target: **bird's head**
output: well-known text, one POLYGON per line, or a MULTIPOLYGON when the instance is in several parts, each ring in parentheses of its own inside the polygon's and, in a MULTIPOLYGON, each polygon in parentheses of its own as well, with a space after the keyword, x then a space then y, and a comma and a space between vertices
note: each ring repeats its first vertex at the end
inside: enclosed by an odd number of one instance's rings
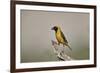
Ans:
POLYGON ((54 26, 54 27, 50 29, 56 31, 58 30, 58 26, 54 26))

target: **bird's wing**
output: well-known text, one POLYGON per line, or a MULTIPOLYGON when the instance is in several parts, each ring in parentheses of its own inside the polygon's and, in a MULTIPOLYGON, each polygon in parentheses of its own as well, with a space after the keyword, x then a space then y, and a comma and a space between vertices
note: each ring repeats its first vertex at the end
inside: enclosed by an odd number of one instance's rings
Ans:
POLYGON ((68 43, 68 42, 65 37, 62 31, 61 30, 61 35, 65 42, 68 43))

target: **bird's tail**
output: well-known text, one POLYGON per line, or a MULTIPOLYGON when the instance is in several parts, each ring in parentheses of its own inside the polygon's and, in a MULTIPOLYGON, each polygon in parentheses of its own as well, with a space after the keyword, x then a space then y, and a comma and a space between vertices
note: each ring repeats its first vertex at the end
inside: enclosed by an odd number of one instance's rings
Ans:
POLYGON ((67 44, 69 43, 64 44, 72 51, 72 48, 67 44))

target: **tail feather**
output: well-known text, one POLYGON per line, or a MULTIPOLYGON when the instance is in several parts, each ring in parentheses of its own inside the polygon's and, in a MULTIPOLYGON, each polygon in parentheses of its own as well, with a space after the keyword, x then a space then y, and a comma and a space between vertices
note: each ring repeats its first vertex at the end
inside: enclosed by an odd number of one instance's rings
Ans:
POLYGON ((72 51, 72 48, 66 43, 65 45, 72 51))

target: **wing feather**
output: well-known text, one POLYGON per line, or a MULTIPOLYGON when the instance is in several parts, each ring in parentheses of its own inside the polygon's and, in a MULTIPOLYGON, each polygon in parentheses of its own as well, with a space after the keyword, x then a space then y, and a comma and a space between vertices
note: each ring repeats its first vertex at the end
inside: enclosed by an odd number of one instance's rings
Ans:
POLYGON ((61 30, 61 35, 65 42, 65 43, 69 43, 68 42, 65 37, 62 31, 61 30))

